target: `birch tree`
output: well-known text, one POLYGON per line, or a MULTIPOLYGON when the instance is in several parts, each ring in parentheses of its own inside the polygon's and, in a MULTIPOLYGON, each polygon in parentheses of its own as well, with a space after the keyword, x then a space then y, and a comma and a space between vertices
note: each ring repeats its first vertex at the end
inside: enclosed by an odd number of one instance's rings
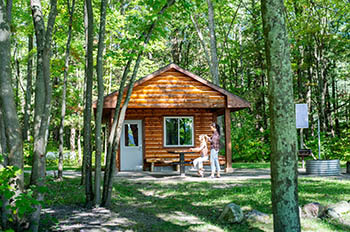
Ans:
MULTIPOLYGON (((116 106, 108 142, 106 170, 105 169, 103 192, 101 206, 109 206, 111 201, 111 197, 112 185, 113 177, 115 173, 116 155, 116 151, 119 146, 120 139, 121 133, 126 111, 136 78, 140 63, 143 52, 141 49, 138 53, 133 70, 133 72, 127 88, 127 92, 124 98, 124 93, 125 85, 132 61, 132 58, 129 59, 124 69, 120 87, 118 93, 118 98, 116 106), (123 97, 124 99, 124 103, 121 108, 121 104, 123 97)), ((147 31, 143 33, 141 39, 143 39, 143 46, 146 47, 151 37, 152 33, 160 18, 168 8, 172 6, 175 2, 175 0, 167 0, 166 4, 164 5, 158 13, 154 21, 150 25, 147 31)), ((135 53, 137 51, 132 51, 131 54, 135 53)))
POLYGON ((68 0, 67 1, 67 7, 69 15, 68 35, 67 40, 65 54, 64 78, 63 81, 62 103, 61 108, 61 119, 59 129, 59 152, 58 173, 58 179, 62 179, 63 173, 63 158, 64 138, 64 121, 66 114, 66 96, 67 80, 69 65, 70 47, 72 35, 72 27, 74 10, 75 4, 75 0, 72 1, 72 5, 70 5, 70 1, 68 0))

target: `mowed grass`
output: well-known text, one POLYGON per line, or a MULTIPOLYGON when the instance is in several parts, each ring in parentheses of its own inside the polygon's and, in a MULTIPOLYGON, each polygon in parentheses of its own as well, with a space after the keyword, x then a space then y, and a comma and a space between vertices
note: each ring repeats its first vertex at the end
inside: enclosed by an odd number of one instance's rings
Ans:
MULTIPOLYGON (((174 182, 166 183, 159 181, 146 182, 138 181, 116 180, 113 189, 112 203, 111 210, 126 220, 125 224, 120 226, 131 231, 273 231, 272 219, 268 224, 245 222, 241 224, 228 224, 217 220, 225 205, 232 202, 247 210, 255 209, 272 216, 270 193, 270 180, 228 181, 219 180, 204 182, 174 182)), ((318 202, 324 205, 328 205, 343 200, 350 201, 350 181, 321 178, 301 177, 299 181, 299 201, 300 205, 312 202, 318 202)), ((71 178, 60 182, 48 181, 49 190, 46 197, 46 207, 71 204, 84 205, 84 187, 80 185, 80 178, 71 178)), ((340 222, 327 219, 302 219, 302 231, 350 231, 350 227, 340 222)))

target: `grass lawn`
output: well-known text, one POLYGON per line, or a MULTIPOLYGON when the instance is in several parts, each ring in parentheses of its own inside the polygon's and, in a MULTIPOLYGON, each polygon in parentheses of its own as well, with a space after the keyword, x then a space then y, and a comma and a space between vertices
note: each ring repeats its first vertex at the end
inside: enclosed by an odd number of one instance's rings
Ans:
MULTIPOLYGON (((113 202, 111 210, 119 221, 118 230, 141 231, 273 231, 272 222, 268 224, 255 223, 229 224, 219 222, 218 218, 226 204, 233 202, 246 209, 255 209, 267 214, 272 215, 270 195, 270 180, 228 181, 219 180, 206 182, 172 182, 152 181, 148 182, 142 181, 117 181, 113 187, 113 202)), ((325 205, 343 200, 350 201, 350 180, 335 180, 322 178, 300 177, 299 182, 299 201, 300 205, 312 202, 318 202, 325 205)), ((81 206, 84 202, 84 187, 80 186, 80 178, 65 178, 64 182, 48 181, 49 190, 45 199, 46 207, 68 205, 81 206)), ((302 219, 302 231, 350 231, 350 226, 336 221, 316 219, 302 219)), ((48 226, 52 226, 53 219, 49 217, 44 217, 42 222, 48 226)))

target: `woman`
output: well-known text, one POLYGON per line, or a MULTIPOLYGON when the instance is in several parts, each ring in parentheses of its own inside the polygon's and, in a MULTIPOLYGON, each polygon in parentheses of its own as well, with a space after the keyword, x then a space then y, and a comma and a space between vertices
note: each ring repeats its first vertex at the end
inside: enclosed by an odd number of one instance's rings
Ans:
POLYGON ((208 160, 209 159, 208 154, 208 150, 206 138, 206 135, 200 135, 199 138, 200 143, 200 147, 198 148, 191 148, 190 151, 200 152, 201 154, 201 156, 197 158, 193 161, 193 164, 194 168, 197 168, 198 173, 201 177, 205 177, 204 176, 203 162, 208 160))
POLYGON ((218 124, 214 122, 213 122, 210 127, 213 133, 211 137, 206 136, 211 145, 210 148, 211 149, 210 154, 211 174, 210 178, 214 178, 215 171, 217 171, 217 178, 220 178, 220 166, 218 158, 219 149, 220 145, 220 128, 218 124))

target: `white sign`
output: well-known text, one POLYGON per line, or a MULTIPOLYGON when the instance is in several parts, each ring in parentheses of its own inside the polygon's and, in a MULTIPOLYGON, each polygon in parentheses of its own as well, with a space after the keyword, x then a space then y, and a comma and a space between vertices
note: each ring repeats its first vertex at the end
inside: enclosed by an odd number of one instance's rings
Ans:
POLYGON ((307 104, 296 104, 296 128, 307 128, 309 127, 308 120, 308 108, 307 104))

